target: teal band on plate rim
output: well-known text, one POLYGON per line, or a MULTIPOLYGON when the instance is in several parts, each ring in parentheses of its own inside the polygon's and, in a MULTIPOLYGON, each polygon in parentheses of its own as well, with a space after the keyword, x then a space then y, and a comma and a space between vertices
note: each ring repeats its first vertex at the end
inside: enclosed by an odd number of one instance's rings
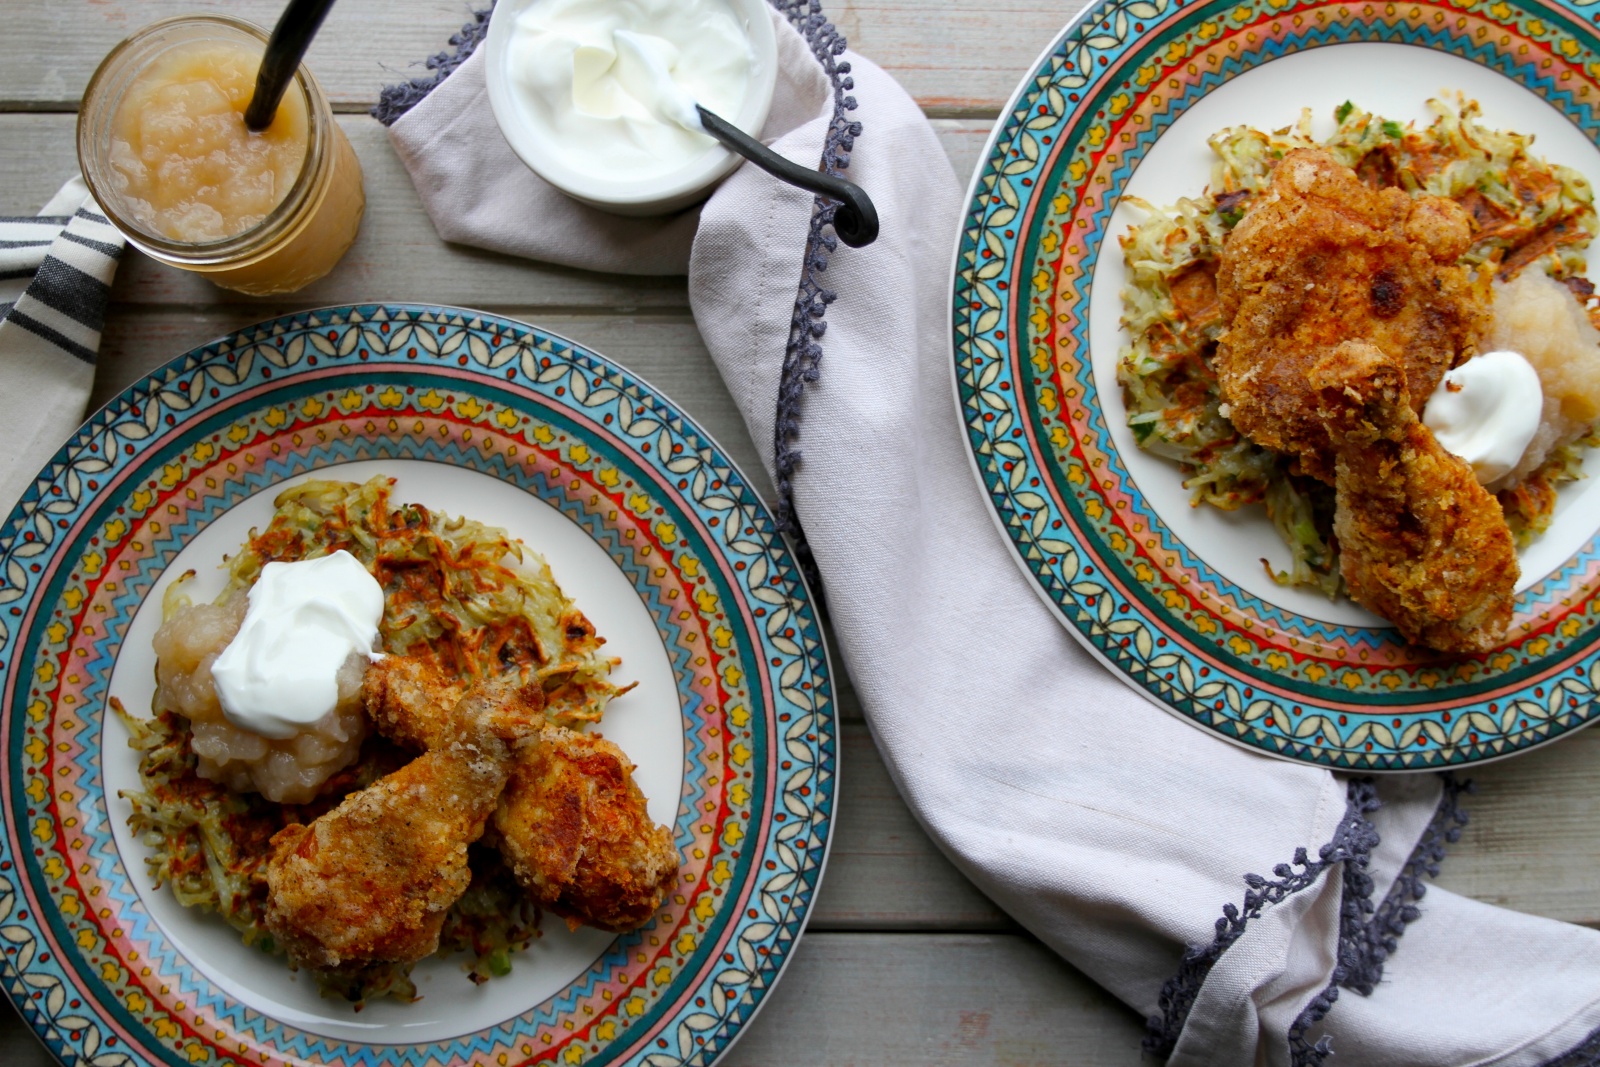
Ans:
POLYGON ((1600 49, 1583 5, 1532 0, 1455 3, 1339 3, 1257 0, 1239 3, 1132 0, 1087 8, 1046 51, 1005 110, 973 182, 956 252, 951 307, 956 399, 977 475, 1014 555, 1065 626, 1120 677, 1161 705, 1229 740, 1284 758, 1366 771, 1415 770, 1491 759, 1541 744, 1589 721, 1600 684, 1600 632, 1594 628, 1600 557, 1593 538, 1563 567, 1520 595, 1507 646, 1479 657, 1449 661, 1399 644, 1388 630, 1331 624, 1302 617, 1251 595, 1207 566, 1204 547, 1175 538, 1129 476, 1112 440, 1089 356, 1089 287, 1121 189, 1159 136, 1206 94, 1243 73, 1309 50, 1357 42, 1388 42, 1444 52, 1495 71, 1533 92, 1595 141, 1600 49))
POLYGON ((499 316, 425 305, 379 304, 322 309, 272 320, 195 349, 132 386, 93 417, 52 460, 11 514, 0 542, 0 666, 5 685, 0 790, 6 829, 0 844, 0 982, 44 1043, 65 1062, 460 1064, 495 1061, 650 1065, 713 1062, 760 1006, 803 928, 824 865, 833 823, 837 746, 830 669, 807 588, 768 512, 729 458, 684 414, 630 372, 575 343, 499 316), (172 948, 137 899, 142 858, 118 855, 100 775, 106 691, 120 639, 148 589, 185 542, 235 503, 292 475, 366 458, 442 463, 491 475, 562 511, 610 555, 656 618, 678 686, 687 760, 675 836, 685 861, 678 883, 648 927, 623 936, 560 995, 478 1033, 415 1045, 351 1043, 293 1027, 229 998, 172 948))

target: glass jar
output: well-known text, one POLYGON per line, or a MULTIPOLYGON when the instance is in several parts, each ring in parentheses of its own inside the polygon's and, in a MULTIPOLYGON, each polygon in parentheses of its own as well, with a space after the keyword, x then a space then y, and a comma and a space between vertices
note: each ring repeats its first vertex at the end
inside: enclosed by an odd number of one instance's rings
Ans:
MULTIPOLYGON (((88 187, 106 217, 134 246, 161 263, 202 274, 219 286, 258 296, 292 292, 327 274, 354 242, 365 205, 360 164, 315 78, 302 63, 273 123, 283 122, 287 107, 303 108, 305 142, 303 160, 289 189, 264 215, 237 232, 191 240, 160 231, 151 220, 148 205, 130 198, 128 172, 113 165, 119 139, 126 154, 125 125, 143 116, 123 114, 123 103, 134 89, 147 101, 152 78, 160 78, 158 62, 170 63, 204 55, 208 45, 229 57, 246 47, 256 57, 264 51, 268 33, 250 23, 222 14, 172 17, 149 25, 114 48, 94 73, 85 92, 77 129, 79 163, 88 187)), ((238 166, 248 167, 255 160, 242 150, 238 166)), ((252 86, 258 58, 247 73, 252 86)))

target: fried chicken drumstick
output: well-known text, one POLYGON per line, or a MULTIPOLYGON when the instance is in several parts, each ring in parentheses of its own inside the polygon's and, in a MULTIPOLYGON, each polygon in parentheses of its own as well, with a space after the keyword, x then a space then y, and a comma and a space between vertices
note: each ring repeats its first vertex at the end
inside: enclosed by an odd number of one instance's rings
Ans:
POLYGON ((1340 542, 1343 574, 1353 598, 1396 623, 1411 641, 1442 650, 1469 652, 1495 647, 1511 616, 1511 591, 1518 576, 1513 540, 1497 500, 1480 485, 1469 463, 1445 451, 1415 416, 1400 368, 1375 348, 1358 342, 1338 347, 1313 369, 1311 384, 1325 396, 1337 452, 1335 533, 1340 542))
POLYGON ((507 781, 512 764, 511 749, 498 728, 507 720, 533 721, 542 717, 542 703, 530 707, 520 684, 497 679, 465 692, 438 721, 451 727, 431 735, 428 750, 412 762, 351 796, 308 826, 293 824, 274 835, 264 874, 268 889, 266 924, 296 962, 326 970, 375 962, 413 962, 435 952, 446 913, 471 884, 467 847, 479 839, 507 781))
POLYGON ((632 930, 651 919, 678 870, 679 857, 669 829, 650 820, 645 799, 632 777, 633 765, 616 745, 599 736, 548 725, 540 734, 517 743, 511 778, 492 817, 493 834, 520 884, 546 909, 567 919, 570 925, 587 924, 614 931, 632 930))
MULTIPOLYGON (((488 727, 512 747, 510 776, 493 812, 490 835, 526 892, 542 907, 570 921, 616 931, 637 928, 653 915, 678 869, 679 857, 669 829, 654 823, 648 815, 646 801, 632 777, 633 765, 618 747, 601 736, 547 724, 542 715, 527 716, 512 707, 490 717, 488 727)), ((451 733, 456 686, 423 661, 391 657, 370 668, 364 685, 368 714, 381 733, 403 745, 427 749, 451 733)), ((523 687, 524 709, 537 701, 538 681, 523 687)))
POLYGON ((1335 486, 1341 569, 1352 598, 1394 622, 1408 640, 1447 652, 1478 652, 1499 644, 1510 617, 1517 568, 1512 537, 1496 500, 1478 484, 1469 465, 1440 448, 1416 413, 1448 369, 1469 354, 1488 319, 1487 301, 1458 262, 1471 241, 1470 220, 1462 208, 1446 199, 1370 188, 1323 150, 1301 149, 1288 153, 1273 171, 1270 187, 1225 240, 1216 285, 1228 329, 1220 339, 1215 364, 1228 418, 1255 443, 1292 456, 1304 472, 1335 486))

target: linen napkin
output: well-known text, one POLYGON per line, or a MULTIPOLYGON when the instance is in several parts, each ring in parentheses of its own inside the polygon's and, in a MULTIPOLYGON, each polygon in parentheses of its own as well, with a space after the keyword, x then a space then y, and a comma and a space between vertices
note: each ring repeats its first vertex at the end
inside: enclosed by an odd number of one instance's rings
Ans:
POLYGON ((1423 888, 1460 823, 1457 785, 1434 776, 1353 780, 1235 748, 1164 712, 1111 676, 1056 621, 1012 560, 968 464, 952 391, 948 334, 949 271, 963 193, 918 106, 877 66, 847 51, 813 2, 776 4, 785 94, 763 134, 786 157, 841 167, 875 199, 883 236, 866 249, 835 247, 816 201, 748 166, 738 169, 697 213, 648 223, 606 218, 538 187, 495 133, 472 58, 392 125, 392 137, 442 235, 450 239, 594 269, 663 272, 685 261, 695 319, 779 486, 791 499, 824 584, 839 645, 878 744, 902 794, 934 840, 975 883, 1052 948, 1150 1020, 1149 1050, 1175 1064, 1318 1064, 1335 1050, 1341 1064, 1600 1064, 1600 934, 1423 888))
POLYGON ((8 513, 47 461, 85 418, 111 281, 126 243, 100 212, 80 177, 69 180, 35 217, 0 217, 0 426, 5 427, 6 448, 0 451, 0 503, 8 513))

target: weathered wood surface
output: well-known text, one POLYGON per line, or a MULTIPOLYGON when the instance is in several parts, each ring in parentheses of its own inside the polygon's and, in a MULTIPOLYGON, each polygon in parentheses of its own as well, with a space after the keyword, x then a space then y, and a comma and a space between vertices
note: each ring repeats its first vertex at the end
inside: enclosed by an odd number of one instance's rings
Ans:
MULTIPOLYGON (((858 0, 824 6, 853 48, 887 68, 933 115, 992 117, 1005 104, 1021 73, 1054 37, 1070 14, 1082 7, 1082 0, 1013 0, 979 5, 958 0, 858 0)), ((8 0, 6 33, 0 37, 0 110, 73 111, 91 75, 111 46, 157 18, 201 12, 232 14, 269 27, 281 9, 281 0, 91 0, 66 4, 8 0)), ((383 86, 427 74, 420 61, 444 48, 447 40, 484 0, 392 0, 369 2, 337 4, 306 59, 337 110, 366 111, 383 86)))

